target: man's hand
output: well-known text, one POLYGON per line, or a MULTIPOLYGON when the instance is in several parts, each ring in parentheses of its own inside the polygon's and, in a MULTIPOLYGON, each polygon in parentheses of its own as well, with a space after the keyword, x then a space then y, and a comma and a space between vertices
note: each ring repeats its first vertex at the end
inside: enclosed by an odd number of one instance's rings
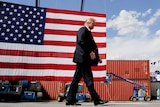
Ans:
POLYGON ((93 61, 96 57, 96 56, 94 52, 93 51, 90 53, 90 57, 93 61))

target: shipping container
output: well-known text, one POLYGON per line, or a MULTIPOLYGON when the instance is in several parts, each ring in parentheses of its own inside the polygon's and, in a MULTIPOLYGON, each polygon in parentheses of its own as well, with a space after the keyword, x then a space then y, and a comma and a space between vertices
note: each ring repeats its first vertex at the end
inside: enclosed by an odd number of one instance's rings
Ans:
POLYGON ((54 81, 40 81, 43 88, 46 93, 50 99, 55 100, 57 99, 58 95, 60 92, 64 92, 64 86, 65 82, 63 81, 64 82, 54 81))
MULTIPOLYGON (((115 101, 129 101, 129 99, 133 94, 133 88, 135 85, 122 80, 115 80, 111 81, 111 84, 102 84, 99 82, 95 82, 95 88, 102 99, 106 100, 115 101)), ((133 80, 135 81, 146 86, 147 90, 146 88, 146 93, 149 97, 151 95, 150 88, 150 80, 133 80)), ((84 87, 84 93, 88 93, 88 91, 86 87, 84 87)))
POLYGON ((150 77, 150 73, 149 60, 107 60, 106 67, 106 72, 109 73, 111 72, 122 77, 130 79, 149 79, 150 77))
MULTIPOLYGON (((116 101, 129 101, 129 99, 133 94, 133 88, 135 85, 122 80, 114 80, 110 82, 112 83, 110 84, 103 84, 99 82, 94 82, 95 84, 95 88, 97 92, 100 96, 101 98, 105 100, 116 101)), ((63 93, 64 91, 65 83, 68 83, 66 82, 50 81, 41 81, 43 87, 46 91, 49 96, 52 100, 57 100, 57 98, 59 94, 59 93, 63 93)), ((144 84, 146 86, 147 90, 147 95, 149 96, 151 95, 150 88, 150 80, 134 80, 137 82, 141 84, 144 84)), ((87 94, 89 94, 88 90, 85 84, 84 83, 84 88, 82 93, 87 94)))
MULTIPOLYGON (((126 78, 137 82, 146 86, 147 90, 146 89, 146 94, 149 96, 151 96, 151 90, 150 79, 150 75, 149 60, 107 60, 106 71, 106 73, 112 72, 113 73, 124 78, 126 78)), ((129 99, 133 94, 133 88, 135 85, 119 79, 114 77, 111 81, 111 84, 102 84, 99 82, 94 82, 95 84, 95 88, 102 99, 106 100, 115 101, 129 101, 129 99)), ((69 83, 66 81, 67 82, 49 81, 41 81, 41 83, 43 87, 46 91, 48 95, 51 99, 56 100, 59 94, 60 93, 64 93, 65 83, 69 83)), ((84 83, 84 88, 82 93, 87 94, 89 93, 87 88, 85 84, 84 83)))

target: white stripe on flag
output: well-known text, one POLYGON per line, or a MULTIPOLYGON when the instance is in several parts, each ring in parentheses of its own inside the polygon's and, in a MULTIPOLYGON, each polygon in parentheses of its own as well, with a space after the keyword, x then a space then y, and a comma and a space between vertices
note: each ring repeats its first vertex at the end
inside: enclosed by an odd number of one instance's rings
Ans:
MULTIPOLYGON (((65 58, 51 57, 30 57, 20 56, 22 57, 16 56, 10 56, 0 55, 1 59, 0 57, 0 62, 4 62, 17 63, 25 63, 40 64, 68 64, 66 65, 70 64, 74 64, 73 61, 73 59, 71 58, 65 58)), ((102 59, 102 63, 98 65, 106 65, 106 60, 104 59, 102 59)))
MULTIPOLYGON (((69 77, 73 76, 73 75, 75 71, 76 70, 55 70, 57 69, 53 70, 55 69, 51 70, 39 70, 25 69, 0 69, 0 74, 4 76, 6 75, 11 76, 16 74, 16 76, 56 76, 65 77, 69 77)), ((98 77, 104 77, 105 74, 103 73, 106 71, 98 71, 100 72, 95 71, 94 73, 93 71, 93 76, 98 77)))
POLYGON ((60 19, 72 20, 83 21, 88 18, 92 17, 92 18, 96 19, 96 22, 106 22, 106 17, 99 17, 93 16, 89 16, 85 15, 87 16, 83 15, 77 15, 71 14, 59 13, 55 13, 47 12, 46 14, 46 18, 60 19))
MULTIPOLYGON (((83 26, 84 25, 74 25, 62 24, 48 23, 47 24, 46 22, 45 29, 49 29, 60 30, 67 30, 74 31, 78 31, 79 28, 83 26)), ((106 28, 104 27, 99 27, 95 26, 95 28, 91 31, 96 32, 105 32, 106 28)))
MULTIPOLYGON (((75 49, 75 45, 74 47, 64 46, 53 46, 39 45, 33 45, 23 44, 19 44, 13 43, 15 44, 11 43, 0 43, 0 49, 16 50, 18 50, 30 51, 41 52, 60 52, 73 53, 75 49)), ((106 48, 99 48, 99 53, 101 54, 105 54, 106 52, 106 48)))
MULTIPOLYGON (((76 35, 74 36, 67 35, 63 35, 49 34, 45 34, 44 38, 45 40, 49 40, 53 41, 51 40, 55 41, 53 40, 57 41, 61 41, 74 42, 76 41, 76 35)), ((97 43, 106 43, 106 37, 94 37, 94 39, 96 42, 97 43)))

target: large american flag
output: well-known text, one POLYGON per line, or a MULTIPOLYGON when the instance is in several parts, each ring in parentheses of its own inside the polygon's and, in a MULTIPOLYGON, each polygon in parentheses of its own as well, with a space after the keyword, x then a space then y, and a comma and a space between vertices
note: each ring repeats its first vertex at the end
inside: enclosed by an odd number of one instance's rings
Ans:
POLYGON ((96 19, 96 25, 92 33, 97 44, 99 48, 100 57, 102 58, 103 63, 99 64, 99 66, 93 67, 93 75, 95 81, 104 81, 106 76, 106 15, 101 13, 81 12, 77 11, 67 10, 48 8, 42 8, 22 5, 4 2, 0 2, 0 80, 6 80, 4 79, 13 80, 25 80, 23 79, 32 80, 42 80, 65 81, 70 81, 72 78, 75 71, 75 64, 72 60, 73 56, 73 53, 75 49, 76 35, 79 28, 83 25, 86 18, 92 17, 96 19))

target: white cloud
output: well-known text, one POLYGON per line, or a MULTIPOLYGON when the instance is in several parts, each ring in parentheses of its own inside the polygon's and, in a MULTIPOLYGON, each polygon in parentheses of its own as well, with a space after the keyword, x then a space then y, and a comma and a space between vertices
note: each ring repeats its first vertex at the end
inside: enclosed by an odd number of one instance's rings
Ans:
POLYGON ((142 37, 143 37, 149 34, 149 30, 148 29, 145 25, 145 22, 141 21, 138 20, 138 19, 141 14, 142 13, 139 13, 135 11, 131 11, 121 10, 119 16, 115 17, 115 18, 108 21, 107 24, 107 28, 113 28, 117 30, 118 34, 119 35, 124 36, 137 37, 135 36, 142 37))
POLYGON ((152 9, 148 9, 146 12, 142 13, 142 17, 144 17, 150 14, 151 14, 152 9))
POLYGON ((146 25, 149 26, 153 24, 158 20, 160 19, 160 9, 158 9, 156 13, 146 22, 146 25))
MULTIPOLYGON (((149 34, 151 33, 150 28, 151 27, 159 20, 160 16, 160 10, 156 10, 158 11, 150 17, 151 18, 146 21, 140 20, 140 17, 147 15, 147 13, 150 14, 151 10, 149 9, 147 12, 141 13, 134 11, 128 11, 124 10, 120 11, 119 15, 111 19, 107 22, 107 29, 112 29, 117 30, 117 35, 107 35, 107 59, 122 60, 126 59, 131 60, 135 59, 138 60, 148 60, 153 61, 160 60, 160 30, 156 31, 157 32, 153 34, 149 34)), ((158 68, 158 65, 156 69, 159 69, 160 71, 160 65, 158 68)))
POLYGON ((159 50, 160 42, 159 44, 160 38, 160 37, 155 39, 151 39, 150 41, 150 38, 142 39, 131 39, 116 37, 117 38, 112 38, 107 40, 107 57, 110 59, 151 59, 149 58, 156 56, 154 55, 159 55, 160 49, 159 50))
POLYGON ((156 30, 156 35, 160 37, 160 30, 158 30, 157 32, 156 30))

